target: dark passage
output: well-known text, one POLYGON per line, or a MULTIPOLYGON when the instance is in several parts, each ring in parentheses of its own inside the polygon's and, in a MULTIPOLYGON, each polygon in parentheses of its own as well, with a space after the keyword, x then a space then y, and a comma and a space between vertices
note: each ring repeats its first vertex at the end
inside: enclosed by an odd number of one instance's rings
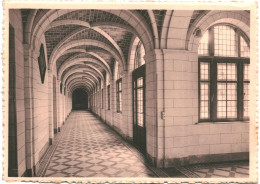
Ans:
POLYGON ((73 110, 77 110, 86 109, 88 108, 88 97, 87 93, 84 89, 80 88, 78 89, 77 89, 73 92, 72 99, 72 106, 73 110))

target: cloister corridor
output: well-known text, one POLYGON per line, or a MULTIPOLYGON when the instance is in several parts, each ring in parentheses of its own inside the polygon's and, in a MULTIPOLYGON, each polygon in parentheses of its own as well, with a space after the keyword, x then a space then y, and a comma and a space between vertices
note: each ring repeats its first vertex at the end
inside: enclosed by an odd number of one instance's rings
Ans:
POLYGON ((38 180, 38 176, 45 180, 78 178, 82 179, 109 178, 147 178, 153 181, 159 178, 240 178, 251 179, 254 168, 253 158, 257 148, 253 139, 256 128, 254 109, 257 102, 255 93, 257 81, 255 78, 257 62, 253 52, 256 48, 250 38, 255 28, 250 23, 252 15, 251 9, 234 10, 230 7, 222 10, 196 9, 189 8, 184 10, 165 7, 161 9, 92 9, 86 6, 73 9, 53 9, 22 7, 17 7, 5 11, 8 17, 5 31, 9 33, 6 45, 7 65, 4 65, 8 79, 4 81, 7 87, 4 92, 6 112, 6 119, 3 136, 7 139, 4 149, 6 161, 4 170, 6 179, 38 180))
POLYGON ((50 150, 49 154, 45 156, 48 157, 48 161, 41 165, 42 168, 38 174, 39 176, 54 177, 130 177, 150 177, 155 175, 146 165, 142 155, 133 147, 125 141, 111 129, 104 124, 88 111, 72 111, 63 128, 59 137, 57 137, 57 143, 53 145, 54 148, 50 150))
POLYGON ((131 144, 125 140, 113 130, 88 111, 82 110, 72 111, 59 135, 56 135, 54 144, 49 149, 43 159, 37 176, 40 177, 146 177, 182 177, 180 178, 190 177, 248 177, 249 166, 247 162, 230 163, 212 164, 211 165, 205 164, 195 166, 181 167, 174 167, 166 169, 161 169, 154 167, 146 161, 144 155, 131 144))

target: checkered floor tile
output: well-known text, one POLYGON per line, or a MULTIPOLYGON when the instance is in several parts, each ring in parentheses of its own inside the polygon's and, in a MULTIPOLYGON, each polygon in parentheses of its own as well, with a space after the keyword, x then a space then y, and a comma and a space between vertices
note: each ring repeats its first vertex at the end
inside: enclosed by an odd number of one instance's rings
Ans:
POLYGON ((241 177, 239 178, 249 177, 249 165, 247 161, 242 162, 207 164, 199 164, 195 165, 174 167, 165 169, 160 169, 153 167, 145 162, 143 155, 134 147, 126 142, 112 130, 90 113, 86 111, 73 111, 65 123, 60 133, 56 134, 52 145, 48 150, 41 162, 39 171, 36 176, 43 177, 166 177, 183 178, 187 177, 192 178, 241 177))
POLYGON ((221 163, 203 164, 199 164, 187 166, 179 167, 174 167, 182 173, 187 177, 194 178, 230 178, 228 177, 237 178, 245 178, 249 177, 249 165, 248 161, 240 161, 236 162, 221 163))
POLYGON ((60 141, 56 142, 56 146, 53 144, 53 153, 52 153, 45 169, 42 169, 42 176, 49 177, 156 177, 156 175, 146 166, 145 161, 140 153, 135 148, 129 148, 129 145, 119 136, 90 113, 85 111, 73 111, 67 120, 61 132, 60 141))

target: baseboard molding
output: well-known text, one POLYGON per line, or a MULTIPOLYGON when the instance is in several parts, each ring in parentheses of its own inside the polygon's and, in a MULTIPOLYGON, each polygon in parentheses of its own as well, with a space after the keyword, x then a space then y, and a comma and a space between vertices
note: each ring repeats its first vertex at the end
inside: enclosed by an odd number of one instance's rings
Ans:
POLYGON ((106 121, 98 115, 93 112, 92 112, 95 117, 96 117, 111 129, 117 134, 121 137, 126 141, 131 143, 131 144, 133 143, 133 139, 127 135, 123 134, 121 130, 117 127, 113 125, 111 125, 106 121))
MULTIPOLYGON (((176 158, 166 159, 165 162, 165 168, 171 167, 174 166, 181 166, 194 164, 207 163, 227 162, 234 161, 249 160, 249 153, 247 152, 240 152, 238 153, 232 153, 216 154, 198 155, 193 155, 186 157, 180 158, 176 158)), ((157 161, 158 165, 158 167, 163 167, 163 160, 159 160, 161 161, 157 161)))
MULTIPOLYGON (((249 153, 247 152, 241 152, 237 153, 232 153, 216 154, 196 155, 191 155, 187 157, 177 158, 168 158, 164 160, 163 159, 159 159, 150 155, 147 152, 145 156, 147 161, 151 164, 158 168, 162 168, 164 167, 166 168, 176 166, 180 166, 196 164, 205 163, 210 163, 225 162, 236 161, 249 160, 249 153)), ((100 117, 99 115, 92 111, 89 111, 96 117, 126 141, 131 144, 133 144, 133 139, 130 137, 122 133, 122 131, 117 127, 113 125, 111 125, 100 117)))

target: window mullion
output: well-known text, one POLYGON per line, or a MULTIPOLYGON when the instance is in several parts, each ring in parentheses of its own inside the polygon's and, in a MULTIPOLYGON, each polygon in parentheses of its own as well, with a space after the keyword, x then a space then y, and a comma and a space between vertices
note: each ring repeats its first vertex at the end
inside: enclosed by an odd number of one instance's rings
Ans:
POLYGON ((244 74, 243 67, 243 62, 238 62, 237 65, 237 75, 238 73, 237 78, 237 103, 238 101, 237 106, 238 120, 243 120, 243 101, 244 97, 243 92, 243 78, 244 74))
POLYGON ((209 38, 208 36, 209 42, 209 46, 208 44, 209 50, 209 56, 214 56, 214 28, 210 28, 209 31, 209 38))
POLYGON ((228 87, 227 76, 228 78, 227 73, 228 75, 227 63, 225 64, 226 66, 226 79, 225 83, 226 87, 226 117, 225 117, 227 120, 228 116, 228 87))
POLYGON ((119 110, 119 92, 118 94, 119 87, 119 83, 117 80, 116 89, 116 100, 117 104, 116 102, 117 109, 117 113, 119 110))
POLYGON ((217 117, 217 63, 216 63, 213 58, 210 64, 210 95, 210 117, 211 121, 216 121, 217 117))
POLYGON ((236 31, 236 38, 238 43, 237 44, 238 49, 237 47, 238 54, 238 57, 241 57, 241 53, 240 42, 240 33, 239 35, 238 31, 236 31))

